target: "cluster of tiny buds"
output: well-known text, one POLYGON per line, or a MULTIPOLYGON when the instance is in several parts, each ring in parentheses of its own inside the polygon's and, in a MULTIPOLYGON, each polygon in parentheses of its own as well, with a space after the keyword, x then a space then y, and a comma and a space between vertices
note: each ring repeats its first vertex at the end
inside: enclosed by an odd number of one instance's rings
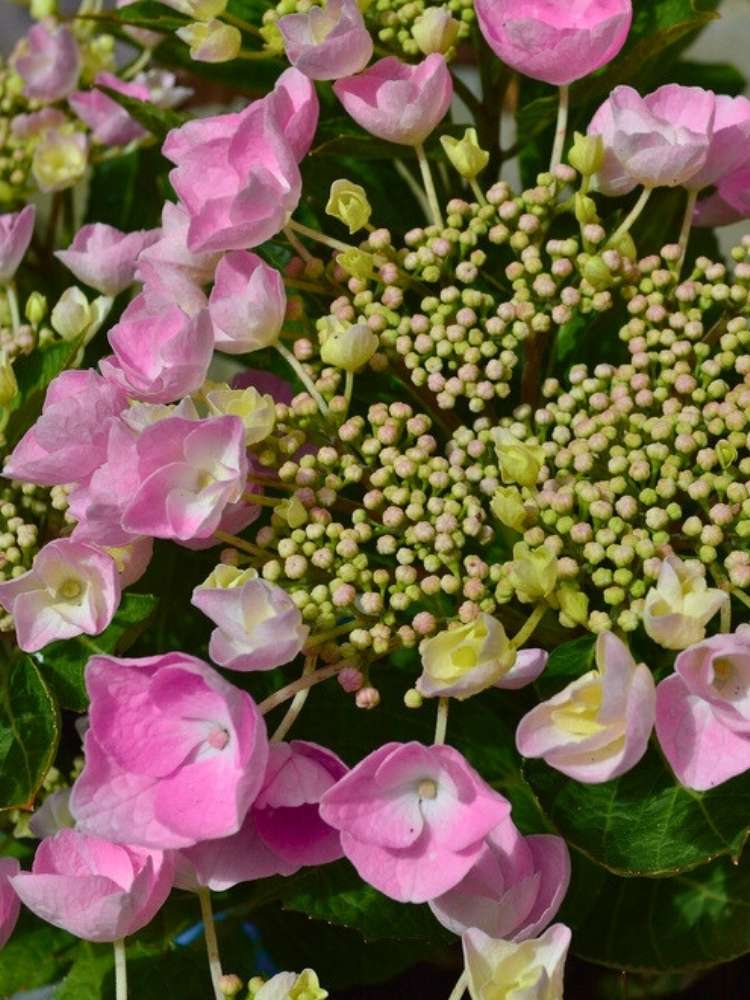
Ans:
MULTIPOLYGON (((28 570, 40 546, 40 528, 48 518, 54 502, 51 498, 50 492, 34 485, 4 480, 0 493, 0 579, 7 580, 21 576, 28 570)), ((0 620, 0 631, 7 631, 13 628, 12 618, 4 613, 0 620)))

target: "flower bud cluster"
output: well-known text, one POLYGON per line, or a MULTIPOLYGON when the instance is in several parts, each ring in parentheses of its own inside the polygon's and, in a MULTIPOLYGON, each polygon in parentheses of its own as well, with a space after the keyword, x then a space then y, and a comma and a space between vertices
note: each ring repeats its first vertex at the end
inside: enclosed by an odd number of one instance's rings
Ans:
MULTIPOLYGON (((5 480, 0 491, 0 580, 7 580, 21 576, 30 568, 34 557, 41 546, 41 530, 55 505, 49 491, 34 485, 5 480)), ((0 632, 13 629, 13 622, 10 615, 4 613, 0 619, 0 632)))

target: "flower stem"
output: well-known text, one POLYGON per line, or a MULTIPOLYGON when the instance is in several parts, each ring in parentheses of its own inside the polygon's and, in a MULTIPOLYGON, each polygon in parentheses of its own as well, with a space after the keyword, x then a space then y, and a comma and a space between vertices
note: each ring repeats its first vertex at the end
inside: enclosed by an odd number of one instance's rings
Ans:
POLYGON ((332 249, 347 253, 357 248, 321 233, 294 220, 290 220, 286 229, 294 231, 309 238, 325 245, 332 249))
POLYGON ((145 69, 151 59, 152 51, 150 48, 144 48, 138 56, 130 65, 126 67, 122 75, 123 80, 128 80, 132 79, 145 69))
POLYGON ((748 607, 750 607, 750 597, 742 592, 743 591, 736 587, 731 587, 731 594, 739 600, 748 607))
POLYGON ((226 11, 220 15, 221 20, 255 36, 262 37, 260 30, 256 26, 245 20, 226 11))
POLYGON ((300 363, 288 349, 278 340, 274 346, 290 366, 303 384, 310 395, 315 401, 322 416, 327 418, 328 414, 328 407, 324 399, 316 388, 300 363))
POLYGON ((330 639, 349 632, 353 630, 359 623, 355 620, 343 624, 324 632, 315 634, 309 637, 305 644, 305 649, 322 644, 330 639))
POLYGON ((557 120, 555 136, 550 165, 550 171, 554 170, 561 162, 567 131, 570 101, 570 90, 568 85, 562 85, 559 89, 559 100, 557 120))
POLYGON ((313 261, 314 257, 296 236, 289 226, 287 226, 282 230, 293 249, 297 252, 298 256, 309 263, 313 261))
POLYGON ((346 414, 348 414, 352 396, 354 381, 354 373, 347 370, 345 377, 345 394, 346 414))
POLYGON ((479 205, 483 207, 488 204, 485 196, 476 179, 472 178, 469 182, 470 187, 479 205))
POLYGON ((631 228, 645 207, 654 189, 649 187, 644 187, 643 191, 627 217, 609 240, 610 245, 629 232, 631 228))
POLYGON ((693 217, 698 194, 698 190, 689 190, 687 197, 687 201, 680 234, 679 239, 680 254, 676 269, 676 276, 679 280, 683 267, 693 222, 693 217))
POLYGON ((12 281, 5 287, 7 301, 11 319, 11 325, 14 335, 18 333, 21 323, 19 305, 15 285, 12 281))
POLYGON ((200 887, 198 892, 204 929, 204 933, 212 983, 216 1000, 224 1000, 224 994, 221 988, 220 982, 222 975, 221 963, 211 903, 210 890, 206 887, 200 887))
POLYGON ((269 507, 274 508, 281 502, 279 499, 266 497, 265 495, 248 492, 242 494, 242 499, 249 504, 269 507))
POLYGON ((218 530, 214 532, 214 538, 223 543, 252 555, 264 558, 268 558, 268 553, 262 549, 234 535, 218 530))
POLYGON ((127 1000, 127 977, 125 943, 124 938, 113 941, 115 972, 116 1000, 127 1000))
POLYGON ((444 225, 429 163, 422 143, 415 145, 415 151, 418 161, 422 177, 424 187, 434 224, 438 227, 442 229, 444 225))
POLYGON ((465 993, 468 986, 468 976, 465 970, 461 975, 449 997, 448 1000, 461 1000, 465 993))
POLYGON ((313 686, 334 676, 340 671, 342 665, 336 664, 325 667, 303 676, 297 680, 279 689, 259 704, 258 709, 263 716, 285 701, 295 696, 298 692, 313 686))
MULTIPOLYGON (((297 691, 284 717, 271 737, 271 742, 281 742, 286 736, 303 709, 310 690, 309 686, 297 691)), ((317 653, 307 655, 301 679, 305 678, 314 672, 317 659, 317 653)))
POLYGON ((434 740, 434 745, 444 745, 446 738, 448 718, 450 700, 446 697, 439 698, 436 717, 436 724, 434 740))
POLYGON ((538 604, 530 615, 525 623, 511 641, 511 646, 517 650, 522 647, 531 636, 541 621, 547 609, 546 604, 538 604))
POLYGON ((731 605, 731 601, 728 594, 727 599, 722 605, 720 611, 720 632, 726 634, 731 632, 731 620, 732 616, 731 605))

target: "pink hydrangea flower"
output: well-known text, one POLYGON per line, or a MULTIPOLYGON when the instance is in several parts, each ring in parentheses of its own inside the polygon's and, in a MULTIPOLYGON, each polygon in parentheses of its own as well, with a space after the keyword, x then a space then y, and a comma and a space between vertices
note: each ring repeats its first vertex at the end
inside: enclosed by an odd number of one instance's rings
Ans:
POLYGON ((491 789, 457 751, 447 746, 426 746, 415 743, 388 743, 369 755, 323 796, 319 812, 324 821, 341 831, 343 851, 365 881, 397 901, 418 903, 434 899, 458 884, 478 860, 484 849, 484 837, 510 814, 509 802, 491 789))
POLYGON ((177 166, 169 175, 174 188, 190 216, 187 245, 194 252, 240 249, 256 246, 275 235, 285 226, 301 195, 301 180, 295 155, 280 127, 274 93, 266 98, 252 103, 243 112, 192 121, 168 134, 162 149, 164 155, 177 166))
POLYGON ((593 118, 588 133, 601 135, 605 145, 605 159, 603 167, 597 176, 597 183, 603 194, 620 195, 627 193, 640 184, 646 187, 675 186, 687 185, 706 166, 713 134, 715 107, 714 94, 700 88, 669 84, 642 98, 632 87, 617 86, 593 118))
POLYGON ((327 864, 343 856, 339 833, 322 820, 317 809, 320 799, 347 771, 346 765, 329 749, 304 741, 272 744, 264 783, 239 832, 231 837, 213 841, 205 841, 179 853, 177 884, 183 888, 209 887, 212 891, 220 891, 242 882, 278 875, 290 875, 304 866, 327 864))
POLYGON ((170 402, 196 391, 205 380, 213 352, 213 330, 208 312, 204 309, 192 318, 176 305, 152 304, 142 292, 127 307, 116 326, 110 330, 107 338, 115 354, 100 361, 100 369, 105 377, 118 384, 131 396, 149 402, 170 402))
POLYGON ((565 841, 560 837, 549 835, 522 836, 509 816, 487 835, 483 851, 466 876, 452 889, 430 902, 430 908, 440 923, 460 936, 473 926, 492 937, 519 941, 537 936, 553 919, 567 891, 570 879, 570 857, 565 841))
MULTIPOLYGON (((131 536, 130 541, 123 545, 106 547, 106 552, 114 560, 120 579, 120 583, 123 590, 139 580, 145 573, 150 563, 153 553, 153 539, 145 536, 131 536)), ((76 537, 75 530, 72 537, 76 537)))
POLYGON ((725 178, 746 166, 750 161, 750 100, 743 96, 731 97, 718 94, 715 98, 715 113, 707 158, 703 167, 689 179, 687 186, 694 190, 700 190, 719 183, 725 178))
POLYGON ((518 690, 534 682, 543 672, 547 664, 549 655, 545 650, 537 648, 526 648, 518 651, 515 661, 510 669, 500 680, 496 682, 495 687, 506 690, 518 690))
POLYGON ((700 227, 719 227, 733 224, 750 217, 750 167, 743 167, 719 181, 716 190, 696 205, 694 224, 700 227))
POLYGON ((66 124, 67 120, 65 113, 54 107, 46 106, 38 111, 25 114, 20 114, 11 119, 11 130, 13 135, 21 139, 31 139, 43 135, 48 129, 57 129, 66 124))
POLYGON ((90 369, 79 371, 64 371, 49 384, 42 413, 30 430, 23 437, 5 463, 4 473, 6 477, 49 486, 86 480, 105 459, 110 423, 127 407, 127 398, 123 390, 90 369))
POLYGON ((690 647, 677 656, 674 673, 658 685, 656 696, 656 733, 663 751, 680 782, 690 788, 700 791, 710 789, 750 769, 750 630, 742 628, 733 634, 719 634, 690 647))
POLYGON ((42 842, 37 849, 31 872, 21 872, 10 879, 13 887, 25 905, 43 920, 86 940, 100 942, 111 942, 132 934, 150 922, 166 900, 171 889, 175 865, 170 855, 160 850, 145 850, 125 844, 118 844, 71 829, 64 829, 42 842))
POLYGON ((136 263, 139 254, 156 240, 158 234, 153 231, 139 231, 126 233, 106 224, 95 223, 82 227, 67 250, 56 252, 55 256, 82 282, 107 296, 114 297, 134 283, 136 263))
POLYGON ((24 93, 27 97, 46 102, 53 102, 66 98, 76 87, 81 67, 81 58, 77 41, 68 27, 56 24, 52 21, 44 21, 33 26, 17 48, 12 64, 24 83, 24 93))
POLYGON ((524 75, 558 86, 569 84, 588 75, 612 60, 622 50, 632 23, 632 0, 574 0, 567 2, 544 0, 477 0, 476 9, 481 31, 490 46, 502 61, 524 75))
POLYGON ((311 79, 331 80, 357 73, 364 69, 372 56, 373 43, 356 0, 327 0, 325 7, 311 7, 307 12, 287 15, 277 22, 284 40, 287 57, 294 66, 311 79))
POLYGON ((98 635, 109 625, 120 601, 121 585, 115 564, 111 557, 93 545, 68 539, 56 539, 42 548, 35 557, 31 569, 21 576, 0 583, 0 604, 13 615, 18 645, 26 652, 35 652, 54 640, 70 638, 81 634, 98 635))
POLYGON ((178 85, 175 73, 161 68, 153 68, 138 74, 135 78, 135 82, 143 85, 148 89, 151 102, 160 108, 171 109, 177 107, 191 97, 194 92, 193 88, 178 85))
POLYGON ((239 503, 247 478, 247 462, 242 421, 232 415, 196 421, 171 416, 144 430, 135 444, 138 484, 134 495, 123 511, 121 525, 124 530, 133 534, 187 541, 211 536, 216 531, 227 504, 239 503))
POLYGON ((272 106, 278 127, 289 144, 298 163, 306 156, 310 148, 317 128, 319 113, 319 104, 315 87, 309 78, 294 67, 290 67, 279 76, 273 90, 266 99, 272 106))
POLYGON ((239 586, 221 587, 210 576, 208 582, 193 590, 192 603, 218 626, 211 634, 209 654, 213 661, 228 668, 243 671, 268 670, 289 662, 300 653, 309 633, 308 627, 303 625, 300 611, 286 592, 281 588, 260 578, 247 579, 239 586))
POLYGON ((654 723, 655 709, 655 692, 653 678, 647 666, 636 664, 626 645, 612 633, 606 631, 596 638, 596 668, 571 683, 558 694, 534 708, 521 720, 516 733, 517 748, 524 757, 541 757, 551 766, 577 781, 594 784, 607 781, 626 772, 638 762, 645 752, 654 723))
POLYGON ((29 246, 34 228, 36 212, 34 205, 28 205, 16 213, 8 213, 0 215, 0 285, 6 285, 13 280, 15 274, 29 246))
POLYGON ((85 766, 72 791, 71 808, 80 829, 113 840, 161 848, 184 848, 206 839, 225 837, 238 831, 264 780, 268 754, 266 728, 250 695, 229 684, 206 663, 186 654, 174 652, 159 656, 137 659, 119 659, 107 656, 93 656, 86 667, 86 684, 90 699, 90 726, 85 738, 85 766))
POLYGON ((443 56, 434 52, 417 65, 409 65, 394 57, 384 58, 359 75, 338 80, 334 85, 334 91, 350 116, 362 127, 375 136, 395 143, 414 146, 422 143, 446 114, 452 99, 452 80, 443 56))
POLYGON ((498 997, 528 1000, 563 1000, 565 962, 572 935, 570 929, 562 924, 555 924, 538 938, 517 942, 493 939, 477 928, 469 929, 462 937, 465 965, 468 976, 468 987, 472 1000, 493 1000, 498 997))
MULTIPOLYGON (((78 91, 69 97, 68 102, 75 113, 92 131, 93 139, 103 145, 112 146, 123 146, 148 134, 147 130, 138 122, 116 101, 103 91, 95 87, 88 91, 78 91)), ((103 72, 96 76, 95 83, 127 96, 143 101, 149 101, 150 95, 147 87, 134 81, 130 82, 123 81, 111 73, 103 72)))
POLYGON ((10 880, 20 872, 20 864, 15 858, 4 857, 0 859, 0 949, 2 949, 13 933, 20 911, 21 902, 10 880))
POLYGON ((213 325, 216 348, 227 353, 247 353, 273 344, 278 338, 286 311, 286 297, 282 277, 276 269, 264 263, 257 255, 236 250, 225 255, 217 266, 214 285, 209 300, 209 309, 213 325))

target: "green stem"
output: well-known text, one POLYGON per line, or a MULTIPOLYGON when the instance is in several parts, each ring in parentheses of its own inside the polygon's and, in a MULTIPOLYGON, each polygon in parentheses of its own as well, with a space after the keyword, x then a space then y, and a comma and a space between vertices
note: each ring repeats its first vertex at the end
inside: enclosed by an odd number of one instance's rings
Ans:
POLYGON ((550 171, 554 170, 561 163, 567 131, 570 102, 570 89, 568 85, 562 85, 559 89, 559 102, 555 136, 550 164, 550 171))
POLYGON ((543 618, 547 608, 546 604, 539 604, 533 610, 525 623, 511 641, 511 646, 517 650, 523 646, 531 636, 543 618))
POLYGON ((127 1000, 127 974, 125 945, 124 938, 113 941, 115 972, 115 978, 116 1000, 127 1000))
MULTIPOLYGON (((303 688, 296 693, 283 719, 271 737, 271 742, 281 742, 286 736, 303 709, 310 690, 309 686, 303 688)), ((317 652, 306 657, 302 678, 306 678, 314 672, 317 659, 317 652)))
POLYGON ((695 207, 699 192, 696 190, 689 190, 687 196, 687 201, 679 238, 680 255, 676 269, 676 276, 678 280, 680 277, 684 263, 693 222, 695 207))
POLYGON ((330 639, 346 634, 354 629, 358 624, 357 620, 353 620, 321 633, 313 634, 305 643, 305 650, 309 650, 310 648, 326 642, 330 639))
POLYGON ((266 560, 269 554, 259 547, 252 544, 237 536, 218 530, 214 532, 214 538, 225 544, 238 549, 254 556, 260 556, 266 560))
POLYGON ((221 988, 222 969, 211 903, 210 890, 206 887, 200 887, 198 891, 209 965, 215 1000, 224 1000, 224 994, 221 988))
POLYGON ((264 506, 273 508, 277 507, 281 500, 276 498, 271 498, 264 495, 248 492, 244 492, 242 498, 244 501, 252 505, 264 506))
POLYGON ((325 419, 328 415, 328 407, 325 401, 300 363, 288 349, 278 340, 274 346, 291 367, 310 395, 315 401, 321 414, 325 419))
POLYGON ((292 230, 298 233, 327 246, 332 249, 347 253, 357 249, 351 245, 325 235, 294 220, 290 220, 286 228, 288 230, 292 230))
POLYGON ((348 413, 351 402, 354 382, 354 373, 350 371, 346 371, 345 380, 345 393, 346 415, 348 413))
POLYGON ((123 80, 130 80, 139 74, 148 64, 152 55, 152 50, 148 48, 144 48, 138 56, 130 65, 126 67, 122 75, 123 80))
POLYGON ((266 715, 276 707, 289 699, 294 697, 298 692, 313 686, 334 676, 341 670, 341 664, 335 664, 312 672, 285 686, 275 692, 259 704, 258 708, 262 715, 266 715))
POLYGON ((608 242, 611 245, 624 235, 627 234, 644 209, 653 191, 654 188, 644 187, 643 191, 629 214, 620 226, 615 232, 608 242))
POLYGON ((720 611, 720 632, 726 634, 731 632, 731 620, 732 616, 731 601, 727 593, 727 600, 722 605, 720 611))
POLYGON ((5 288, 8 306, 10 313, 12 330, 14 335, 18 333, 21 323, 20 313, 18 300, 15 285, 12 280, 5 288))
POLYGON ((285 226, 283 230, 284 234, 292 247, 302 259, 309 263, 313 261, 314 257, 301 242, 296 236, 289 226, 285 226))
POLYGON ((234 58, 246 61, 266 61, 275 58, 274 53, 263 50, 258 51, 240 50, 234 58))
POLYGON ((479 205, 483 207, 487 205, 488 203, 484 194, 476 179, 477 178, 472 178, 469 182, 470 187, 479 205))
POLYGON ((464 971, 457 982, 448 1000, 460 1000, 464 995, 468 987, 468 975, 466 971, 464 971))
POLYGON ((415 151, 418 161, 422 177, 424 187, 434 224, 441 229, 445 226, 444 225, 431 171, 427 157, 422 143, 418 143, 415 147, 415 151))
POLYGON ((750 608, 750 597, 742 592, 739 588, 733 587, 732 586, 731 591, 732 595, 738 599, 742 603, 746 606, 750 608))
POLYGON ((450 699, 446 697, 439 698, 436 716, 436 723, 434 741, 434 745, 438 746, 444 744, 446 739, 448 718, 450 699))
POLYGON ((253 24, 237 16, 225 11, 222 15, 220 19, 250 34, 252 34, 258 37, 262 37, 260 30, 253 24))

